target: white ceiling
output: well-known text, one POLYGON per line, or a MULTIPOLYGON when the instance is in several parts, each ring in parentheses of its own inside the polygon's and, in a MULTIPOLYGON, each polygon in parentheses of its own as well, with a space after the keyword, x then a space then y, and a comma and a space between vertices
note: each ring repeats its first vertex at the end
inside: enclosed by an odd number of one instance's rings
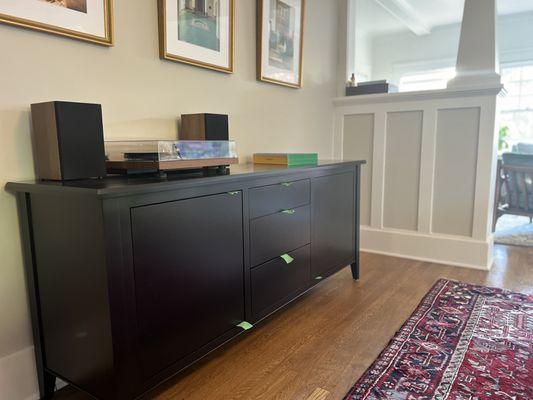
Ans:
MULTIPOLYGON (((376 0, 357 0, 356 7, 356 16, 359 29, 368 34, 373 35, 378 35, 403 31, 407 31, 408 27, 396 17, 383 8, 380 3, 387 3, 386 1, 376 0)), ((430 27, 434 27, 461 22, 464 4, 464 0, 400 0, 392 3, 405 3, 413 9, 420 21, 430 27)), ((533 11, 533 0, 497 0, 499 15, 505 15, 533 11)))

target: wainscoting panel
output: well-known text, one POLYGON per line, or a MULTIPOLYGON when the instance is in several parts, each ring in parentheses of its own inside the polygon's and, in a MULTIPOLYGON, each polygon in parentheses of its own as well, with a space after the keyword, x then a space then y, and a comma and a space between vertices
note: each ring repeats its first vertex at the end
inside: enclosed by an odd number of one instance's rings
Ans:
POLYGON ((496 125, 496 100, 502 86, 494 86, 346 97, 333 99, 336 107, 333 143, 333 158, 366 159, 368 163, 363 169, 361 205, 362 211, 361 250, 441 263, 489 270, 492 264, 493 236, 491 230, 492 214, 494 207, 497 132, 496 125))
POLYGON ((364 159, 367 163, 362 170, 361 187, 361 225, 370 225, 371 209, 372 179, 373 146, 374 136, 374 114, 358 114, 346 116, 344 120, 344 136, 343 159, 351 159, 355 160, 364 159))
POLYGON ((437 134, 433 205, 432 232, 436 233, 472 237, 473 225, 478 149, 478 145, 480 118, 480 108, 440 109, 437 114, 437 134))
POLYGON ((423 117, 423 111, 409 111, 387 113, 387 122, 384 195, 383 224, 384 228, 390 228, 414 231, 418 229, 419 196, 420 180, 420 167, 423 117))

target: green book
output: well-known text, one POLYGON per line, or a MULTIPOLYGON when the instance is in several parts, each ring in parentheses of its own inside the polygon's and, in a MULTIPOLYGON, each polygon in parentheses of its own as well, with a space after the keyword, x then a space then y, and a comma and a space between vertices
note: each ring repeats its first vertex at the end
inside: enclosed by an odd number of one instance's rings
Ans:
POLYGON ((318 163, 318 153, 255 153, 253 157, 253 162, 256 164, 262 164, 281 165, 292 166, 315 165, 318 163))

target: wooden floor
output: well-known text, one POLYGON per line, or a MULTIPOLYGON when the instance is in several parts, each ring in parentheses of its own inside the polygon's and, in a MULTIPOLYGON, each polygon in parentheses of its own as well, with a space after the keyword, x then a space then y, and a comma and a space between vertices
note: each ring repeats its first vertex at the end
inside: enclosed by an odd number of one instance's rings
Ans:
MULTIPOLYGON (((489 272, 459 268, 370 254, 362 254, 360 282, 352 281, 349 267, 330 278, 289 306, 238 339, 197 364, 186 372, 166 383, 145 398, 163 400, 194 400, 198 399, 227 400, 285 399, 296 400, 341 400, 352 385, 378 355, 437 279, 442 277, 503 288, 526 293, 533 293, 533 248, 495 246, 495 267, 489 272)), ((90 398, 67 388, 55 397, 61 400, 85 400, 90 398)))

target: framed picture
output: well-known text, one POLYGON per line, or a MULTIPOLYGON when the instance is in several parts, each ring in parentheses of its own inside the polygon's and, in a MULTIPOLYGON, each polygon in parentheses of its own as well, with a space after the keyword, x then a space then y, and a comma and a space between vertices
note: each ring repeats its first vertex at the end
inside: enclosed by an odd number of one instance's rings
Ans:
POLYGON ((305 0, 258 0, 257 5, 257 76, 258 80, 296 88, 302 88, 302 72, 305 0))
POLYGON ((173 61, 185 63, 227 73, 233 73, 234 55, 234 0, 159 0, 159 22, 160 54, 161 58, 173 61))
POLYGON ((0 0, 0 22, 25 27, 109 46, 113 46, 113 29, 112 0, 0 0))

